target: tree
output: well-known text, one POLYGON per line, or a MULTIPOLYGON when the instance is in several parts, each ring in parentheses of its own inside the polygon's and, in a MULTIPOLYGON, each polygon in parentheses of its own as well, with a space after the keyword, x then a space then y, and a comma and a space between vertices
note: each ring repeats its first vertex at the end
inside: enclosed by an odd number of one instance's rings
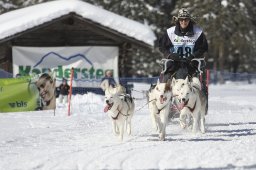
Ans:
MULTIPOLYGON (((183 0, 128 0, 124 1, 116 0, 82 0, 101 7, 115 13, 134 20, 149 26, 155 33, 159 37, 167 28, 171 26, 171 20, 172 16, 176 16, 178 11, 182 7, 187 7, 195 17, 199 25, 203 28, 208 40, 209 46, 209 50, 208 54, 209 58, 213 60, 218 69, 225 70, 229 68, 229 64, 234 58, 235 51, 239 51, 239 56, 240 66, 237 71, 248 70, 249 67, 251 72, 256 70, 256 59, 254 55, 256 52, 256 18, 254 17, 256 14, 256 0, 183 0)), ((161 54, 156 51, 152 51, 148 52, 143 50, 131 49, 133 59, 128 61, 127 65, 129 65, 129 73, 125 76, 158 76, 161 67, 155 61, 161 59, 161 54)), ((52 0, 2 0, 0 3, 0 13, 39 3, 46 2, 52 0)))
MULTIPOLYGON (((128 18, 132 19, 141 23, 147 25, 156 33, 157 37, 165 30, 170 26, 171 22, 171 12, 173 9, 175 1, 169 0, 128 0, 124 1, 116 0, 84 0, 91 3, 102 7, 105 9, 128 18)), ((136 49, 132 49, 131 53, 132 59, 126 63, 130 68, 128 74, 124 76, 158 76, 160 71, 160 66, 155 62, 161 58, 161 54, 155 51, 149 51, 151 52, 136 49)))
POLYGON ((4 13, 9 11, 21 8, 33 5, 40 3, 50 1, 54 1, 52 0, 25 0, 27 1, 21 0, 2 0, 0 3, 0 13, 4 13))
POLYGON ((1 14, 9 11, 13 9, 19 8, 18 7, 18 6, 14 4, 13 3, 11 0, 4 0, 0 1, 0 12, 1 14))
POLYGON ((186 7, 190 9, 195 16, 198 21, 199 25, 203 27, 207 36, 209 43, 209 56, 213 58, 217 65, 219 70, 223 70, 227 69, 228 65, 228 57, 230 54, 232 59, 234 54, 238 49, 240 56, 240 64, 244 65, 244 61, 248 61, 252 60, 253 55, 251 55, 255 53, 255 24, 253 24, 253 12, 255 11, 250 9, 253 7, 253 1, 249 0, 224 0, 220 1, 210 0, 197 0, 191 1, 185 0, 177 1, 176 8, 186 7))

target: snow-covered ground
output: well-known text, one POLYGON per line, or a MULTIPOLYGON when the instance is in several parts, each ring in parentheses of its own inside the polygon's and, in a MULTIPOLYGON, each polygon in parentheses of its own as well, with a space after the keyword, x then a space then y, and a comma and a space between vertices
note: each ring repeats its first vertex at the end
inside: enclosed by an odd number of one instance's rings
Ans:
MULTIPOLYGON (((132 123, 132 136, 124 135, 124 142, 120 142, 117 137, 113 135, 110 120, 103 111, 103 103, 104 97, 92 94, 73 96, 72 107, 72 115, 67 117, 67 109, 59 104, 54 117, 53 111, 17 113, 0 113, 0 170, 29 170, 42 169, 46 170, 101 169, 256 169, 256 85, 241 85, 229 84, 227 85, 211 85, 209 95, 209 110, 206 120, 207 130, 206 134, 193 134, 187 130, 183 130, 179 127, 177 118, 170 122, 167 128, 167 137, 166 141, 158 141, 158 137, 153 130, 147 106, 145 106, 147 100, 136 100, 136 111, 132 123)), ((148 89, 148 85, 135 84, 135 89, 139 91, 143 89, 148 89)), ((142 94, 134 92, 134 96, 138 98, 143 98, 142 94)))

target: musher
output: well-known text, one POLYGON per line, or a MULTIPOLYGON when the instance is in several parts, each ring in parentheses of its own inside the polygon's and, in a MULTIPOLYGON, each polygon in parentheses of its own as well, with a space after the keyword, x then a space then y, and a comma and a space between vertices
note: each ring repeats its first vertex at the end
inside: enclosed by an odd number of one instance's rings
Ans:
POLYGON ((183 8, 178 11, 178 16, 173 18, 174 23, 175 21, 175 26, 168 28, 163 36, 159 39, 158 44, 159 49, 163 54, 165 59, 161 60, 162 71, 159 78, 160 82, 165 82, 169 79, 172 79, 172 77, 185 79, 186 76, 189 75, 190 80, 194 77, 199 77, 199 74, 202 73, 202 69, 205 65, 204 57, 204 53, 208 51, 208 44, 205 35, 200 27, 197 26, 194 19, 186 8, 183 8), (182 67, 183 69, 179 69, 182 67))

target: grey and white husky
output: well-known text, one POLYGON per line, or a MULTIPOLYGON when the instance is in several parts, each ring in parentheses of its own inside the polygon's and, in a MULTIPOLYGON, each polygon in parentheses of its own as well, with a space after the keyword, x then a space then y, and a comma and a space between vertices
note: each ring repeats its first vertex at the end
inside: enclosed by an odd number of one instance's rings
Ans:
POLYGON ((131 133, 131 120, 133 116, 135 107, 135 104, 133 98, 129 95, 125 93, 125 88, 120 85, 115 86, 117 87, 112 88, 111 86, 106 89, 105 92, 105 103, 104 112, 107 112, 112 122, 112 126, 114 134, 119 136, 119 138, 122 142, 123 139, 124 131, 125 127, 128 134, 129 136, 131 133))
POLYGON ((166 132, 166 127, 168 123, 168 116, 170 111, 172 94, 171 90, 170 81, 166 83, 159 83, 159 81, 156 85, 152 86, 148 92, 149 108, 150 113, 153 125, 153 126, 155 129, 159 134, 160 141, 161 140, 165 140, 166 132))
POLYGON ((206 106, 207 102, 206 97, 201 90, 201 85, 199 79, 195 77, 194 77, 190 83, 187 76, 185 80, 181 79, 177 79, 173 78, 172 82, 173 92, 177 97, 178 101, 183 105, 183 107, 180 112, 180 124, 182 128, 189 126, 191 122, 192 124, 192 130, 195 134, 200 128, 200 132, 205 133, 205 122, 206 106), (192 116, 192 122, 190 121, 192 116))

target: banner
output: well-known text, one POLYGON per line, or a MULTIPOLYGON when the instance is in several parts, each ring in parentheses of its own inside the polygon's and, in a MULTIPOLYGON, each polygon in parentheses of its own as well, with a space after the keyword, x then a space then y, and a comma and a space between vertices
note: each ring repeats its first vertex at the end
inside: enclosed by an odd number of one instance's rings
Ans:
POLYGON ((56 76, 57 84, 58 86, 63 78, 70 80, 70 71, 73 66, 74 69, 74 78, 73 87, 99 87, 101 77, 104 77, 105 71, 112 70, 114 78, 118 81, 118 47, 87 46, 85 47, 23 47, 15 46, 12 48, 13 62, 13 74, 15 75, 19 74, 23 76, 24 75, 39 74, 51 71, 55 72, 56 76))
POLYGON ((17 78, 12 78, 0 79, 0 112, 18 112, 25 111, 46 110, 51 110, 56 108, 55 87, 55 81, 54 77, 50 74, 45 73, 39 75, 29 76, 17 78))

